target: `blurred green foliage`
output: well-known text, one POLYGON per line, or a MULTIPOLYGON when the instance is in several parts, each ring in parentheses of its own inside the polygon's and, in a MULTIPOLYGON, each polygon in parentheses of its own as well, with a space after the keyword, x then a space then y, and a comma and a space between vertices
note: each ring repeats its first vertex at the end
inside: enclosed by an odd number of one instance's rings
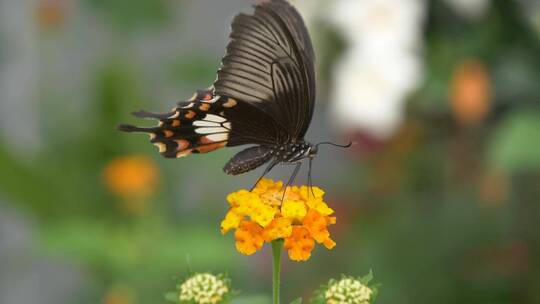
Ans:
POLYGON ((131 31, 144 28, 149 26, 162 25, 170 18, 170 7, 172 4, 166 0, 86 0, 89 6, 98 10, 106 15, 106 20, 110 21, 112 25, 126 31, 131 31))
POLYGON ((525 171, 532 171, 540 169, 540 137, 538 133, 540 129, 540 111, 516 113, 502 122, 497 131, 491 144, 489 158, 493 165, 508 172, 525 171))

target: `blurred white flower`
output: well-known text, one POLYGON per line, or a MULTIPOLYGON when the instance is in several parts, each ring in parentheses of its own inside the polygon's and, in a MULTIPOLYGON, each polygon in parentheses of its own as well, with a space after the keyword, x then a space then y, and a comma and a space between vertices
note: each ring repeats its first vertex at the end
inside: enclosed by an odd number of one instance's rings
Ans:
POLYGON ((354 44, 361 44, 365 49, 383 50, 393 46, 415 48, 419 43, 420 36, 418 33, 421 26, 424 12, 424 0, 365 0, 361 1, 355 0, 338 0, 328 16, 329 20, 338 27, 349 41, 354 44))
POLYGON ((422 77, 422 64, 419 54, 422 48, 422 27, 425 8, 425 2, 421 0, 362 0, 339 0, 334 2, 330 19, 348 40, 349 48, 336 66, 333 88, 332 102, 338 122, 345 128, 361 129, 381 139, 389 138, 399 126, 403 118, 406 98, 419 84, 422 77))
POLYGON ((339 122, 343 128, 358 128, 366 131, 377 138, 388 138, 402 121, 405 98, 411 88, 416 86, 421 72, 416 57, 397 53, 386 56, 375 56, 367 54, 359 48, 355 48, 348 51, 336 68, 334 92, 331 98, 339 122))
POLYGON ((460 15, 467 18, 472 19, 476 19, 482 17, 486 12, 489 7, 491 0, 445 0, 450 7, 454 10, 460 15))

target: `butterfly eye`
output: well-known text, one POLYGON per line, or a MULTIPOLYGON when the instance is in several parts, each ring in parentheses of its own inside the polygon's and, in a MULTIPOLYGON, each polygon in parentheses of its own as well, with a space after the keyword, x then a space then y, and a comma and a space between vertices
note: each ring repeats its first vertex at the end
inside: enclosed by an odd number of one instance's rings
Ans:
POLYGON ((318 148, 315 146, 313 146, 309 148, 309 157, 313 157, 317 155, 316 154, 318 153, 318 148))

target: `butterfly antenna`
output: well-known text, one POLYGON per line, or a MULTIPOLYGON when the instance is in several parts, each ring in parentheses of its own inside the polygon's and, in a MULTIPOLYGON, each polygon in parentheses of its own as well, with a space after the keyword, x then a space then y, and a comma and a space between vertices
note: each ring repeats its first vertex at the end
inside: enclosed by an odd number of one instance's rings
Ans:
POLYGON ((353 144, 352 140, 351 142, 350 140, 349 143, 345 145, 342 145, 330 142, 325 142, 317 143, 316 146, 317 147, 321 145, 329 145, 341 148, 350 148, 353 144))

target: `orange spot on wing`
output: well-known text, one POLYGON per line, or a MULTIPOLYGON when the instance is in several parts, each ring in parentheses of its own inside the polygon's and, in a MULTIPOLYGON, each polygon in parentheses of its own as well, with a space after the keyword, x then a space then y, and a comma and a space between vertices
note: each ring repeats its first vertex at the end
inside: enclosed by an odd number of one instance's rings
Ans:
POLYGON ((175 133, 169 130, 164 130, 163 132, 165 137, 168 138, 172 137, 174 134, 175 133))
POLYGON ((223 107, 227 108, 231 108, 237 105, 237 101, 231 98, 229 98, 223 105, 223 107))
POLYGON ((206 103, 204 103, 198 108, 202 111, 208 111, 210 108, 210 104, 206 103))
POLYGON ((212 95, 210 94, 206 94, 203 99, 205 101, 211 100, 212 99, 212 95))
POLYGON ((172 125, 172 127, 179 127, 181 123, 180 120, 173 120, 172 125))
POLYGON ((211 140, 206 136, 203 136, 199 141, 201 145, 201 146, 196 149, 201 153, 207 153, 223 147, 226 145, 226 142, 215 142, 211 140))
POLYGON ((176 140, 176 142, 178 146, 178 151, 182 151, 187 149, 190 145, 189 141, 181 139, 182 140, 176 140))
POLYGON ((211 140, 206 136, 204 136, 199 139, 201 140, 199 140, 202 145, 211 144, 215 143, 215 142, 211 140))
POLYGON ((197 150, 201 153, 207 153, 216 150, 225 146, 226 144, 226 142, 219 142, 221 143, 217 143, 205 145, 198 147, 197 150))
POLYGON ((193 119, 196 115, 196 113, 194 111, 190 110, 185 114, 185 117, 188 119, 193 119))

